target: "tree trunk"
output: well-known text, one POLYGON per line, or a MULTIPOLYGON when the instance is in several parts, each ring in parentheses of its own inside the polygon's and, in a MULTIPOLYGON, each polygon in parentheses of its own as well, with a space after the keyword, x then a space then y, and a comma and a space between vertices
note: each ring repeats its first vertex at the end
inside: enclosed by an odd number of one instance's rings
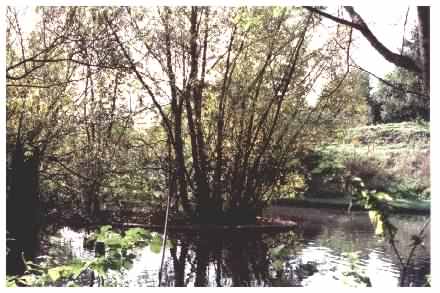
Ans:
POLYGON ((430 92, 430 6, 417 6, 418 18, 418 32, 420 51, 420 59, 422 71, 422 75, 424 82, 424 89, 428 96, 430 92))
MULTIPOLYGON (((15 252, 19 258, 22 252, 26 260, 32 260, 36 255, 38 249, 39 239, 39 232, 41 221, 40 216, 39 185, 39 178, 40 156, 36 150, 29 158, 26 158, 23 144, 17 142, 16 147, 12 156, 12 160, 8 183, 9 191, 7 199, 7 219, 6 228, 9 233, 8 237, 14 239, 11 243, 15 252)), ((10 266, 15 264, 7 264, 8 271, 11 271, 10 266)), ((21 269, 14 272, 17 273, 23 273, 21 269)))

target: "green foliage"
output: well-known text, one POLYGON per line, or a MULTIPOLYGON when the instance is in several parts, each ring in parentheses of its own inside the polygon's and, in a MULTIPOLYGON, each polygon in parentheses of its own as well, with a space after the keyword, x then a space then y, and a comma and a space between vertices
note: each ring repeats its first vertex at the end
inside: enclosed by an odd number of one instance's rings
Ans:
MULTIPOLYGON (((337 28, 335 38, 330 38, 319 47, 311 46, 319 18, 300 7, 171 7, 155 9, 140 7, 127 9, 118 7, 39 7, 36 11, 37 22, 29 38, 21 38, 12 8, 8 10, 7 41, 7 140, 9 153, 20 139, 25 146, 24 155, 31 157, 41 153, 40 195, 49 214, 57 213, 70 219, 78 216, 90 222, 138 216, 133 205, 138 204, 157 211, 164 207, 164 197, 168 190, 176 195, 176 209, 190 216, 202 214, 193 207, 214 208, 217 215, 239 206, 245 208, 265 206, 275 194, 284 197, 303 194, 309 174, 303 174, 296 157, 297 153, 331 140, 342 126, 366 124, 366 99, 369 95, 369 79, 359 71, 346 72, 346 56, 344 47, 349 35, 348 28, 337 28), (317 82, 322 77, 328 81, 317 95, 316 102, 311 101, 317 82), (44 56, 47 61, 23 62, 22 56, 44 56), (146 58, 132 60, 134 51, 146 58), (105 21, 108 15, 113 20, 111 25, 105 21)), ((335 181, 341 165, 325 159, 310 174, 329 176, 335 181)), ((125 245, 122 238, 108 233, 109 246, 125 245)))
POLYGON ((340 113, 337 115, 333 115, 334 120, 332 125, 336 126, 334 130, 349 128, 347 127, 361 126, 366 125, 368 121, 368 106, 367 101, 370 95, 369 76, 363 72, 358 70, 354 70, 349 72, 338 89, 337 86, 340 80, 333 81, 324 89, 323 93, 328 94, 328 91, 333 94, 333 103, 338 104, 343 104, 340 108, 340 113), (337 88, 336 92, 333 91, 337 88))
POLYGON ((111 226, 102 226, 97 232, 90 234, 88 241, 99 242, 105 244, 105 253, 90 260, 76 260, 61 266, 50 267, 46 261, 38 264, 27 262, 27 269, 24 276, 7 278, 7 286, 58 286, 62 285, 75 286, 80 275, 87 271, 92 272, 103 285, 109 270, 121 272, 130 268, 136 255, 136 248, 149 245, 152 251, 156 253, 160 252, 162 241, 161 236, 157 233, 152 233, 142 228, 133 228, 126 230, 123 234, 113 231, 111 226))
POLYGON ((311 174, 333 177, 340 173, 345 167, 343 163, 342 158, 335 155, 332 151, 326 150, 320 150, 315 153, 317 162, 317 166, 311 170, 311 174))
MULTIPOLYGON (((397 66, 394 70, 386 75, 385 79, 394 85, 394 87, 381 83, 376 92, 372 94, 369 103, 378 107, 380 114, 380 121, 374 121, 374 123, 386 123, 408 121, 413 121, 419 119, 430 121, 430 107, 429 96, 424 95, 423 86, 423 82, 415 73, 407 71, 397 66)), ((411 56, 413 58, 417 59, 419 45, 418 44, 419 40, 417 36, 417 30, 414 28, 413 33, 412 40, 405 40, 403 50, 403 54, 411 56)))
POLYGON ((161 251, 162 241, 162 240, 159 234, 156 234, 155 237, 152 238, 150 243, 150 247, 151 251, 155 253, 159 253, 161 251))
POLYGON ((306 184, 304 176, 298 172, 293 172, 288 174, 287 174, 279 181, 274 189, 273 193, 276 194, 276 199, 285 198, 289 199, 296 198, 302 196, 306 187, 306 184))
MULTIPOLYGON (((384 237, 388 242, 393 250, 399 261, 401 271, 399 279, 399 285, 404 285, 408 276, 407 273, 408 266, 411 264, 411 260, 414 255, 414 251, 418 246, 423 244, 423 240, 426 226, 429 222, 429 218, 417 235, 411 235, 410 252, 407 257, 403 256, 404 251, 399 251, 396 244, 396 235, 399 229, 390 220, 393 208, 389 203, 393 200, 387 193, 371 191, 367 189, 360 178, 352 177, 349 182, 352 188, 352 196, 356 198, 369 212, 369 217, 371 222, 375 229, 375 234, 384 237)), ((355 273, 356 277, 361 277, 356 271, 355 273)))
POLYGON ((44 262, 37 264, 30 261, 26 262, 27 269, 24 275, 20 276, 7 276, 7 287, 25 286, 27 287, 54 286, 58 286, 63 283, 66 284, 73 285, 72 281, 78 278, 81 273, 87 268, 84 262, 74 260, 74 261, 64 265, 55 267, 49 267, 48 263, 44 262))
POLYGON ((425 123, 406 122, 353 128, 345 130, 335 143, 323 146, 309 155, 309 167, 311 175, 321 178, 323 183, 331 181, 339 183, 340 192, 344 192, 344 183, 349 175, 361 178, 368 189, 387 193, 394 198, 415 200, 428 199, 430 195, 430 189, 429 124, 425 123))
POLYGON ((392 211, 392 207, 387 203, 393 199, 388 194, 381 192, 377 192, 368 190, 364 184, 361 178, 357 177, 350 177, 348 182, 349 182, 351 188, 352 196, 358 200, 364 208, 368 210, 371 223, 372 223, 375 228, 375 234, 379 236, 385 236, 385 232, 389 238, 394 239, 395 233, 397 232, 397 228, 392 224, 389 217, 392 211))
POLYGON ((290 254, 291 252, 289 248, 284 244, 282 244, 270 249, 269 250, 269 255, 272 261, 271 263, 274 270, 277 271, 283 270, 286 260, 290 254))
MULTIPOLYGON (((111 250, 120 250, 124 254, 126 254, 127 250, 131 249, 137 246, 141 246, 146 245, 153 239, 152 233, 142 228, 132 228, 128 230, 122 235, 113 231, 111 226, 107 225, 102 226, 97 234, 90 236, 103 244, 111 250)), ((158 233, 154 233, 155 236, 158 233)))
POLYGON ((105 278, 109 270, 121 271, 121 270, 130 268, 133 260, 136 257, 134 248, 149 245, 153 252, 160 252, 161 242, 161 236, 157 233, 152 233, 142 228, 132 228, 128 230, 122 235, 113 231, 111 226, 101 226, 100 231, 91 237, 104 244, 105 248, 105 254, 96 258, 92 261, 86 262, 85 267, 89 268, 101 278, 105 278), (158 244, 160 249, 157 251, 158 244))
MULTIPOLYGON (((430 116, 429 98, 415 94, 397 90, 386 85, 380 85, 378 90, 371 96, 377 104, 381 105, 381 121, 384 123, 389 123, 407 121, 412 121, 417 119, 421 119, 429 121, 430 116)), ((385 79, 398 83, 408 84, 406 89, 418 92, 422 92, 421 87, 421 81, 417 80, 414 74, 406 72, 402 69, 397 69, 386 76, 385 79)))

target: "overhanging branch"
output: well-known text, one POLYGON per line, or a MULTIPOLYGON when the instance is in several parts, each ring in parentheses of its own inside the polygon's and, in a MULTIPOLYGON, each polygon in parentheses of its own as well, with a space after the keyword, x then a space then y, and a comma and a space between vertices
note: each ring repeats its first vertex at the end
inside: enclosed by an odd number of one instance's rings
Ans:
POLYGON ((414 60, 408 56, 402 55, 395 53, 390 50, 381 42, 377 38, 370 29, 359 14, 356 12, 352 6, 344 6, 345 9, 351 17, 351 21, 338 17, 334 16, 319 9, 308 6, 304 7, 310 11, 311 11, 338 23, 349 26, 359 31, 376 50, 388 61, 396 65, 397 66, 418 74, 422 74, 422 69, 418 63, 414 60))

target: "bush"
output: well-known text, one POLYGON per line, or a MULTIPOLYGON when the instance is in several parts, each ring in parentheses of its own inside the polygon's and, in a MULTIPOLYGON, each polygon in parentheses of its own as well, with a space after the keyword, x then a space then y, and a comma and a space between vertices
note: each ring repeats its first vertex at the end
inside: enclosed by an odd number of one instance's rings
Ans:
POLYGON ((390 153, 385 157, 376 158, 371 156, 371 154, 367 156, 363 154, 349 155, 345 152, 341 152, 325 150, 321 150, 309 155, 308 159, 309 163, 305 177, 306 179, 307 191, 304 196, 315 197, 341 197, 347 195, 347 188, 346 179, 352 177, 360 177, 368 190, 373 190, 377 192, 385 192, 397 198, 414 199, 429 199, 430 195, 429 152, 421 151, 410 152, 390 153))

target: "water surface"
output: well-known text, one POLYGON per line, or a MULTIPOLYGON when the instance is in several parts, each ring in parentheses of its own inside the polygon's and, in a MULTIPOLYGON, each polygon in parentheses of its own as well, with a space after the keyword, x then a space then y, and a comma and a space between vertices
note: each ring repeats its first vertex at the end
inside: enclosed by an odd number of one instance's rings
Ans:
MULTIPOLYGON (((267 233, 244 231, 173 233, 169 235, 173 247, 166 247, 161 286, 300 286, 353 287, 366 286, 368 282, 374 287, 398 287, 401 272, 398 259, 387 241, 375 235, 367 213, 363 212, 354 212, 349 215, 344 210, 282 207, 274 207, 266 211, 267 215, 284 217, 293 216, 302 219, 300 227, 292 231, 280 233, 267 233)), ((106 285, 119 286, 158 286, 158 273, 162 255, 151 251, 149 247, 137 249, 137 256, 131 268, 120 273, 115 271, 107 278, 106 285)), ((49 252, 64 261, 70 258, 90 259, 94 257, 94 253, 83 248, 84 231, 74 231, 68 228, 63 228, 56 233, 56 237, 51 237, 49 252)), ((411 243, 411 235, 417 234, 426 220, 425 216, 396 215, 391 219, 399 229, 396 237, 398 250, 403 258, 407 257, 411 243)), ((424 245, 417 248, 413 262, 408 272, 407 286, 423 286, 430 271, 430 237, 428 226, 424 245)))

